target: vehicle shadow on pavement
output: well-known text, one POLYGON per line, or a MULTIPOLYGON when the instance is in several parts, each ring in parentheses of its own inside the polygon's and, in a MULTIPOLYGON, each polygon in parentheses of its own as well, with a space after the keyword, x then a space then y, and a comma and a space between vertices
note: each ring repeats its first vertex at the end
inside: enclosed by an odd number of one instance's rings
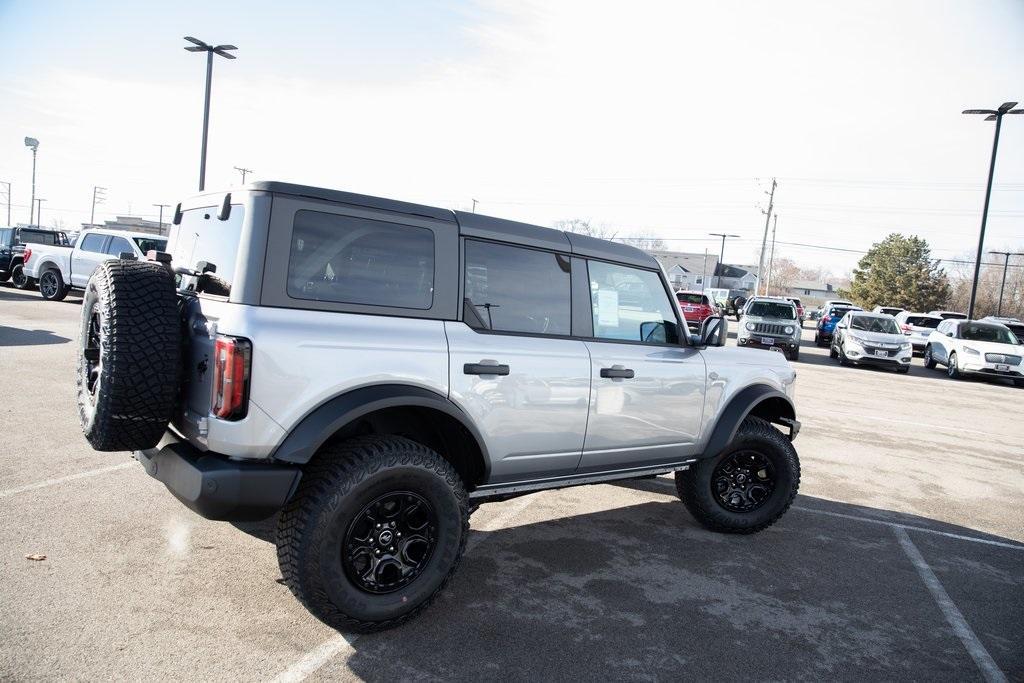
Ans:
POLYGON ((48 330, 28 330, 0 325, 0 347, 46 345, 70 343, 71 339, 60 336, 48 330))
MULTIPOLYGON (((681 503, 668 499, 497 530, 468 552, 450 589, 422 616, 396 632, 360 637, 346 666, 364 679, 403 678, 414 674, 449 679, 666 679, 693 678, 740 679, 944 677, 976 677, 977 667, 948 624, 890 527, 805 510, 876 518, 879 512, 802 496, 797 508, 772 528, 752 537, 713 534, 698 527, 681 503)), ((1018 605, 1024 604, 1023 552, 919 532, 912 539, 1004 672, 1024 673, 1024 639, 1018 605)), ((935 527, 932 521, 890 513, 885 516, 911 526, 935 527)), ((945 526, 965 536, 972 531, 945 526)))
MULTIPOLYGON (((715 534, 700 528, 672 493, 672 481, 663 479, 630 481, 608 489, 621 507, 565 516, 566 511, 594 504, 585 491, 564 491, 558 498, 539 496, 518 517, 539 520, 493 531, 473 530, 466 555, 450 586, 426 612, 397 630, 357 637, 351 657, 324 666, 324 676, 351 674, 370 680, 418 678, 454 680, 615 679, 913 678, 977 678, 979 669, 947 620, 899 537, 905 533, 998 666, 1012 679, 1024 675, 1024 632, 1019 605, 1024 604, 1024 545, 934 520, 801 496, 783 519, 763 533, 747 536, 715 534), (646 492, 665 494, 653 501, 646 492)), ((274 528, 264 522, 253 530, 272 541, 274 528)))
POLYGON ((67 298, 60 302, 45 302, 37 291, 31 290, 17 290, 9 286, 0 286, 0 301, 24 302, 29 301, 44 301, 45 303, 52 304, 62 303, 80 305, 82 300, 81 295, 76 291, 67 295, 67 298))

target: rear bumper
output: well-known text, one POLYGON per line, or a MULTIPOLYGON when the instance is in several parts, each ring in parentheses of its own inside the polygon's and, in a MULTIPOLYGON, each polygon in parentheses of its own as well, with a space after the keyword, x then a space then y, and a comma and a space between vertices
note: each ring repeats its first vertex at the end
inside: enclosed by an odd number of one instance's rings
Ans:
POLYGON ((292 495, 301 477, 301 470, 295 466, 262 462, 238 462, 221 455, 201 451, 168 433, 156 448, 135 452, 135 456, 143 465, 149 475, 162 482, 175 497, 194 512, 208 519, 226 521, 254 521, 270 517, 282 507, 292 495))

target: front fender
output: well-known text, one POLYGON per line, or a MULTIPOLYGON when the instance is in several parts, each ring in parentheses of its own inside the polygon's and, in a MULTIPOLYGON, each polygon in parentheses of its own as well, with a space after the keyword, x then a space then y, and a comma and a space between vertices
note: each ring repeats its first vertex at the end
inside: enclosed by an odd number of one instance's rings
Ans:
POLYGON ((775 388, 765 384, 755 384, 738 391, 721 411, 707 444, 701 457, 712 457, 723 451, 733 440, 741 424, 749 415, 754 414, 771 422, 788 426, 791 430, 790 439, 795 438, 800 428, 800 424, 796 419, 795 407, 789 396, 775 388))

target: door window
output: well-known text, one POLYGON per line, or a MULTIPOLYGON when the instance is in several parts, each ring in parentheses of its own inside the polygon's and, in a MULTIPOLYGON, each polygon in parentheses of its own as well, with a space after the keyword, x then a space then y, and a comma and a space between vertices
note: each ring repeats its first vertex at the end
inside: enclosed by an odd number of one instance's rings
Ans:
POLYGON ((107 236, 102 234, 90 233, 85 236, 79 248, 80 251, 99 253, 103 253, 102 247, 107 236))
POLYGON ((465 321, 473 328, 500 331, 556 335, 569 335, 571 322, 570 261, 568 257, 550 252, 472 240, 465 242, 465 321))
POLYGON ((677 322, 673 305, 657 273, 598 261, 589 261, 588 268, 591 294, 594 336, 601 339, 654 343, 678 343, 677 322))
POLYGON ((106 254, 118 257, 124 252, 134 253, 130 243, 122 237, 114 236, 111 239, 105 251, 106 254))

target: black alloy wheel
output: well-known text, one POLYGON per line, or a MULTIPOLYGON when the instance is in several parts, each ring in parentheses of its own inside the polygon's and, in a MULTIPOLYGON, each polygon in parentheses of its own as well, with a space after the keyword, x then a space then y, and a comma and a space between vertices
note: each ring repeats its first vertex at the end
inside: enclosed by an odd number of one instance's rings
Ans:
POLYGON ((41 295, 47 299, 54 299, 57 295, 60 286, 56 276, 52 270, 48 270, 41 275, 39 282, 39 287, 41 295))
POLYGON ((101 350, 102 346, 102 327, 98 307, 94 305, 90 312, 88 326, 85 332, 82 348, 82 361, 79 367, 82 374, 81 381, 85 389, 84 394, 90 408, 94 409, 102 370, 101 350))
POLYGON ((26 274, 22 265, 20 264, 14 266, 10 279, 13 286, 18 289, 25 289, 29 287, 30 283, 29 278, 26 274))
POLYGON ((751 450, 742 450, 734 453, 717 465, 711 477, 712 490, 719 505, 731 512, 751 512, 761 507, 775 489, 775 473, 771 462, 761 453, 751 450))
POLYGON ((419 495, 408 491, 395 491, 378 497, 363 508, 351 522, 345 535, 341 552, 342 564, 348 577, 358 588, 369 593, 381 594, 394 592, 410 584, 419 576, 431 557, 437 544, 438 521, 436 513, 428 501, 419 495))

